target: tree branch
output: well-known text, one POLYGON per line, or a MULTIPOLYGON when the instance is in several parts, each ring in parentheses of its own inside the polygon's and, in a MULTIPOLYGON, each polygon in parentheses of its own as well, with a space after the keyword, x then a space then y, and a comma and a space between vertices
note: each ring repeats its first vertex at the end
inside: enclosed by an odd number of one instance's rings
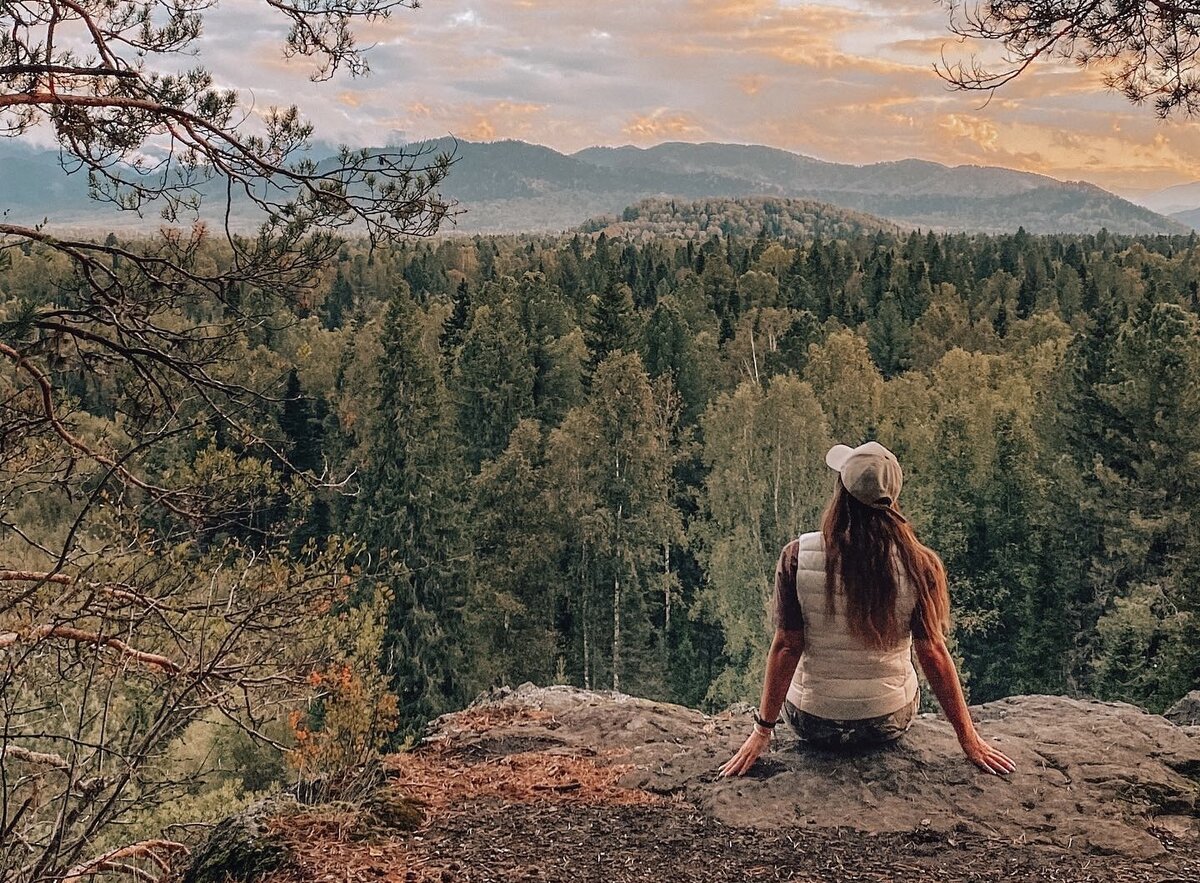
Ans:
POLYGON ((120 655, 161 670, 168 674, 178 674, 182 669, 177 663, 162 655, 135 649, 120 639, 66 625, 41 625, 19 632, 0 633, 0 649, 12 646, 18 643, 33 643, 52 638, 59 638, 83 644, 94 644, 114 651, 120 655))
POLYGON ((187 854, 189 850, 184 844, 174 841, 159 839, 152 839, 121 847, 72 867, 62 878, 61 883, 77 883, 85 877, 89 877, 106 870, 116 870, 128 874, 136 870, 150 880, 155 880, 153 876, 129 866, 115 864, 124 859, 137 858, 148 858, 164 871, 168 870, 168 865, 158 852, 187 854))
POLYGON ((48 378, 21 353, 4 343, 0 343, 0 353, 8 356, 20 368, 33 378, 39 389, 43 412, 48 422, 56 434, 72 448, 94 461, 111 469, 132 485, 151 493, 161 503, 177 514, 189 519, 198 519, 197 514, 176 505, 169 498, 179 492, 156 486, 136 476, 115 459, 95 450, 70 432, 57 416, 53 403, 53 388, 48 378))
POLYGON ((0 746, 0 762, 9 757, 23 762, 52 767, 62 771, 69 770, 71 765, 67 760, 57 754, 32 751, 10 744, 0 746))

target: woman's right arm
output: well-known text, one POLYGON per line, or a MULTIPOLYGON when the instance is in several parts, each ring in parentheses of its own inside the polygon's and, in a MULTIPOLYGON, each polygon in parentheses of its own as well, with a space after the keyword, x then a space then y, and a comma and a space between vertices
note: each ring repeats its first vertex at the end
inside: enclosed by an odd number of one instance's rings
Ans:
POLYGON ((983 770, 999 775, 1015 772, 1015 765, 1011 759, 985 741, 980 735, 971 720, 954 661, 941 637, 923 638, 914 636, 914 647, 918 661, 944 713, 953 727, 964 752, 969 759, 983 770))

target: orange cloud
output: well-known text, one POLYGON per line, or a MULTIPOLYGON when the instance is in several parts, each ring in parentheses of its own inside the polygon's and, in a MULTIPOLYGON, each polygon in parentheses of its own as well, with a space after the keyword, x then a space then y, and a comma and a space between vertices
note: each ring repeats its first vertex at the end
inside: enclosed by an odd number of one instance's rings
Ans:
POLYGON ((832 39, 849 31, 855 23, 863 20, 862 14, 834 5, 783 6, 776 0, 724 0, 720 2, 693 0, 688 11, 678 19, 664 23, 664 29, 672 32, 672 39, 664 47, 661 32, 644 34, 645 42, 656 45, 658 52, 690 54, 716 54, 745 53, 782 56, 789 53, 796 55, 813 50, 832 51, 832 39))
POLYGON ((706 17, 721 19, 736 19, 747 21, 770 13, 776 10, 779 4, 773 0, 690 0, 691 14, 706 17))
POLYGON ((944 35, 899 40, 889 44, 887 48, 908 54, 914 54, 926 57, 936 58, 944 49, 949 57, 952 48, 961 44, 962 41, 949 34, 944 35))
POLYGON ((397 118, 386 121, 391 127, 407 130, 414 126, 421 132, 434 135, 450 133, 462 139, 488 141, 503 138, 538 139, 536 124, 546 108, 545 104, 502 100, 483 104, 456 105, 426 102, 413 102, 406 106, 407 118, 397 118))
POLYGON ((456 135, 468 140, 481 141, 488 141, 495 140, 496 132, 495 125, 485 117, 479 116, 472 122, 457 131, 456 135))
POLYGON ((998 146, 999 133, 995 124, 987 120, 960 114, 951 113, 946 115, 938 122, 938 126, 953 137, 965 139, 969 141, 986 151, 994 151, 998 146))
POLYGON ((767 77, 760 75, 744 75, 736 78, 736 82, 741 91, 747 95, 753 96, 759 93, 767 82, 767 77))
POLYGON ((650 114, 636 116, 623 127, 622 132, 629 137, 641 141, 653 141, 665 138, 678 138, 703 134, 703 129, 691 117, 681 113, 669 113, 664 109, 659 109, 650 114))

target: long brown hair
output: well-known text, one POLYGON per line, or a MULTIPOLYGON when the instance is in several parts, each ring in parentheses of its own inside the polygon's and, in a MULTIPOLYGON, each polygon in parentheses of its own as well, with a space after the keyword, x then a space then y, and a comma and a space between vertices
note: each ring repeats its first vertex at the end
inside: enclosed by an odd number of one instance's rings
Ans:
POLYGON ((839 476, 822 521, 825 556, 826 613, 832 613, 839 581, 843 591, 850 631, 868 646, 877 649, 890 649, 900 642, 909 631, 909 624, 897 620, 896 601, 900 586, 896 558, 917 593, 917 626, 925 636, 946 635, 949 625, 949 598, 945 568, 938 555, 919 541, 910 525, 887 510, 863 504, 846 490, 839 476))

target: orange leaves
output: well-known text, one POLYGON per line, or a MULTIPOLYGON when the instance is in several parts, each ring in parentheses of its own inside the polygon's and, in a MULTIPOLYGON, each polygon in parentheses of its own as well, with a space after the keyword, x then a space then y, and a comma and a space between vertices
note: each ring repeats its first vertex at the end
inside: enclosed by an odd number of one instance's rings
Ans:
POLYGON ((531 751, 474 761, 462 754, 439 748, 429 748, 389 756, 387 764, 397 787, 423 802, 429 808, 431 817, 454 812, 465 804, 487 799, 515 802, 597 803, 624 805, 660 803, 661 798, 648 792, 619 786, 618 780, 629 769, 629 765, 599 762, 600 757, 612 758, 616 751, 593 756, 542 751, 531 751))
POLYGON ((323 693, 306 714, 295 710, 288 718, 297 746, 288 756, 289 763, 303 775, 309 776, 344 770, 365 762, 381 749, 386 738, 395 728, 398 718, 397 698, 387 690, 384 680, 377 671, 358 672, 345 661, 324 671, 314 670, 309 673, 306 683, 323 693))

